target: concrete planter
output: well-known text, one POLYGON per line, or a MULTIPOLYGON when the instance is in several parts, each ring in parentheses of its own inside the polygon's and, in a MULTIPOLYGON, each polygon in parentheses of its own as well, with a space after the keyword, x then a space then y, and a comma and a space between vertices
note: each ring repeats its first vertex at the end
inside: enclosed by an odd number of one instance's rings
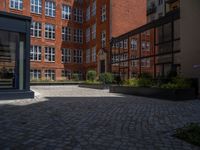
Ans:
POLYGON ((103 89, 101 90, 105 89, 109 89, 109 85, 101 84, 93 84, 81 83, 83 84, 79 84, 79 87, 85 88, 98 89, 103 89))
POLYGON ((132 95, 148 97, 152 98, 156 98, 170 100, 178 101, 181 100, 191 100, 196 98, 195 89, 191 88, 192 89, 175 89, 177 90, 171 89, 164 89, 156 88, 140 87, 136 87, 118 86, 110 86, 110 93, 119 93, 132 95))

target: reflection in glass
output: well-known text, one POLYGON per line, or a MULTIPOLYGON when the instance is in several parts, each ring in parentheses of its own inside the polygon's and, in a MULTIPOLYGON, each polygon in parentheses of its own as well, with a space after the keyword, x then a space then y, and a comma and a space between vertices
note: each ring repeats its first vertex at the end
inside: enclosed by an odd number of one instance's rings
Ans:
POLYGON ((15 88, 16 86, 16 54, 17 42, 19 38, 19 35, 20 34, 11 32, 0 30, 0 88, 15 88))

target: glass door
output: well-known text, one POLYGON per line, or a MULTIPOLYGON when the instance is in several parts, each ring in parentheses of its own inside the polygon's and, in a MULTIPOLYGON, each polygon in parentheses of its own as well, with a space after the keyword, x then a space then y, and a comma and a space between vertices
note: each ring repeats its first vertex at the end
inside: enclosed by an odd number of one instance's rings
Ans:
POLYGON ((0 89, 17 88, 16 81, 17 76, 16 73, 16 56, 18 49, 19 37, 19 33, 12 32, 1 30, 0 31, 0 89))

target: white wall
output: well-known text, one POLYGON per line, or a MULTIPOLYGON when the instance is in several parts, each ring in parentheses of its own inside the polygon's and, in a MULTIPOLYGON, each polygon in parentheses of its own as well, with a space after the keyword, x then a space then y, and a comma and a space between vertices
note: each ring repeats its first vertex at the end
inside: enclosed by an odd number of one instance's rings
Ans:
MULTIPOLYGON (((200 81, 200 67, 195 69, 194 66, 196 65, 200 65, 200 0, 182 0, 180 1, 181 17, 180 27, 181 39, 181 62, 182 69, 181 71, 184 76, 189 77, 198 77, 200 81)), ((200 83, 199 81, 199 85, 200 87, 200 83)), ((200 89, 199 92, 200 94, 200 89)))

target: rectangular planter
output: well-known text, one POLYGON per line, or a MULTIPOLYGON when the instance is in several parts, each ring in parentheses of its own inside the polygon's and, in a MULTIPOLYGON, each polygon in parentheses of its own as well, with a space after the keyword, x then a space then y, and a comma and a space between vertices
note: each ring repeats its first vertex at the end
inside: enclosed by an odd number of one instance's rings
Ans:
POLYGON ((136 87, 118 86, 110 86, 110 93, 118 93, 132 95, 148 97, 152 98, 156 98, 170 100, 178 101, 179 100, 191 100, 196 98, 195 89, 191 88, 192 89, 175 89, 177 90, 171 89, 164 89, 156 88, 140 87, 136 87))
POLYGON ((83 84, 79 84, 79 87, 85 88, 98 89, 103 89, 101 90, 105 89, 109 89, 109 85, 99 84, 91 84, 81 83, 83 84))

